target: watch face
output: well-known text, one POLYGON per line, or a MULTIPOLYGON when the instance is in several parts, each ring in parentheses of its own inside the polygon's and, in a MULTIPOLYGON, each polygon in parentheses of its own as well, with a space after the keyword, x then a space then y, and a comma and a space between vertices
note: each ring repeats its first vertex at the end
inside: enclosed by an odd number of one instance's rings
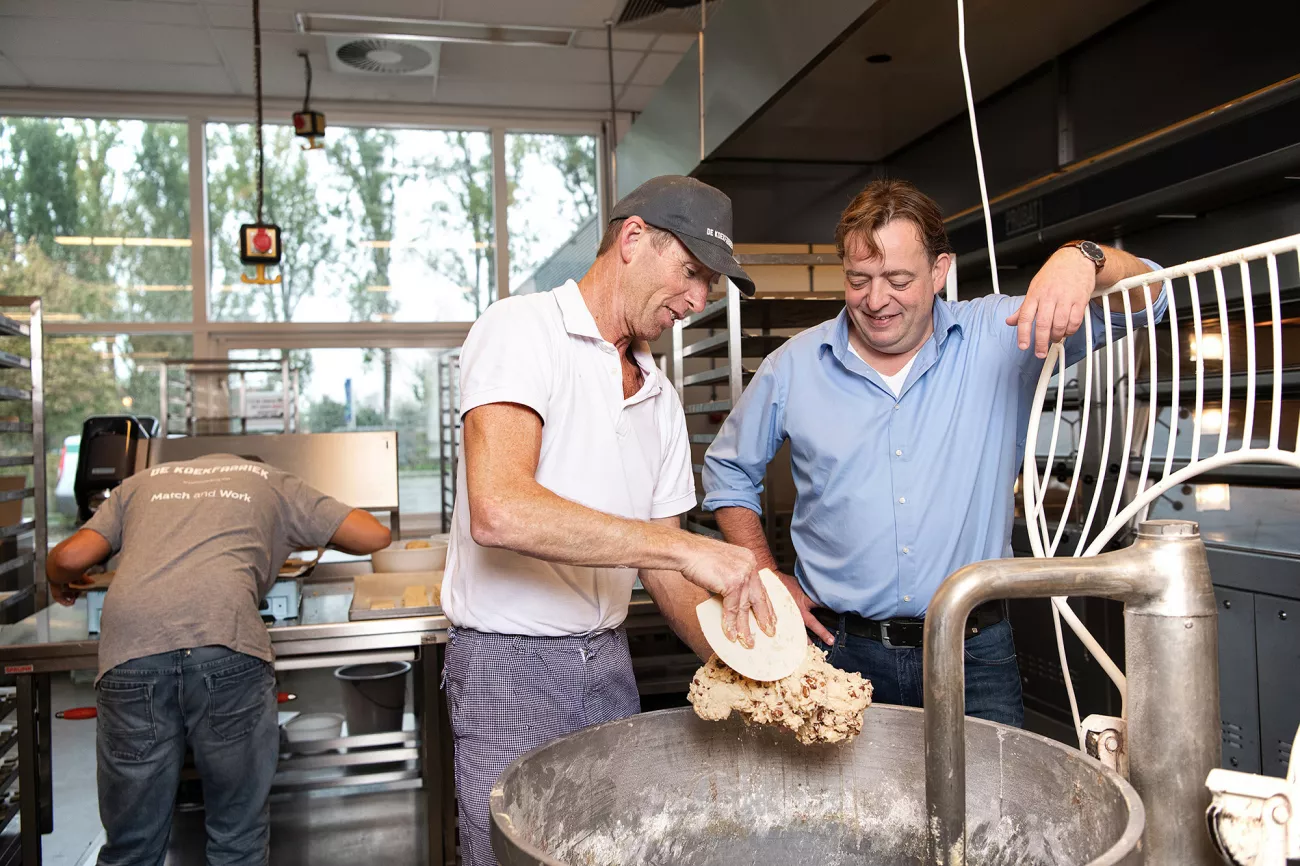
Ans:
POLYGON ((1084 255, 1095 262, 1104 262, 1105 258, 1104 252, 1099 245, 1091 241, 1084 241, 1079 244, 1079 248, 1084 255))

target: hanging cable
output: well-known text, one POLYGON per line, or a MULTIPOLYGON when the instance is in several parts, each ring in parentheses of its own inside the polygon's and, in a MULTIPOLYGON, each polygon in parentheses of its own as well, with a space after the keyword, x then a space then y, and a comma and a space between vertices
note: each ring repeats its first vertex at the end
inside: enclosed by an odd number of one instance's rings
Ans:
POLYGON ((965 94, 974 148, 976 166, 984 218, 990 269, 994 294, 1001 294, 994 245, 993 230, 989 200, 986 183, 969 69, 966 51, 966 34, 964 4, 963 0, 957 0, 959 35, 959 51, 964 83, 965 94))
POLYGON ((615 161, 614 151, 617 140, 617 106, 614 67, 613 42, 612 38, 614 21, 606 20, 608 73, 610 106, 610 120, 606 144, 607 156, 606 163, 607 167, 605 189, 606 187, 606 214, 611 213, 616 200, 614 183, 615 161))
POLYGON ((705 158, 706 154, 705 145, 705 33, 707 22, 706 0, 700 0, 700 29, 698 34, 699 90, 698 96, 699 100, 698 110, 699 114, 699 150, 701 163, 705 158))
POLYGON ((254 40, 254 62, 256 105, 257 186, 257 221, 260 225, 263 221, 263 189, 264 185, 263 150, 263 106, 260 16, 260 0, 252 0, 254 40))
POLYGON ((310 112, 310 101, 313 76, 311 63, 309 54, 305 51, 301 51, 297 53, 302 59, 305 65, 305 72, 306 86, 303 107, 303 113, 310 112))

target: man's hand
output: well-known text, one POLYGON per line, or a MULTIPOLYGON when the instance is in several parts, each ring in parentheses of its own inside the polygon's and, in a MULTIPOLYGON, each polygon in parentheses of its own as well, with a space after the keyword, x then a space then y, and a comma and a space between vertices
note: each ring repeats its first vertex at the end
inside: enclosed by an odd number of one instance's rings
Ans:
POLYGON ((1029 349, 1032 330, 1035 355, 1041 359, 1045 358, 1050 345, 1076 332, 1082 324, 1090 298, 1097 285, 1096 265, 1075 248, 1064 248, 1055 252, 1032 279, 1024 301, 1018 310, 1006 319, 1006 324, 1017 327, 1019 349, 1029 349))
POLYGON ((723 629, 728 639, 740 642, 743 646, 752 647, 753 641, 749 625, 749 615, 751 611, 764 632, 770 636, 775 635, 775 615, 769 598, 759 578, 756 559, 750 550, 705 537, 691 535, 692 547, 681 569, 682 575, 691 582, 721 597, 724 610, 723 629))
POLYGON ((802 589, 795 577, 781 572, 777 572, 778 576, 790 593, 801 612, 806 629, 810 631, 829 646, 834 644, 835 638, 811 612, 816 606, 810 598, 802 589))
POLYGON ((48 584, 51 597, 59 604, 66 607, 73 606, 77 598, 81 595, 81 591, 69 584, 52 581, 48 584))

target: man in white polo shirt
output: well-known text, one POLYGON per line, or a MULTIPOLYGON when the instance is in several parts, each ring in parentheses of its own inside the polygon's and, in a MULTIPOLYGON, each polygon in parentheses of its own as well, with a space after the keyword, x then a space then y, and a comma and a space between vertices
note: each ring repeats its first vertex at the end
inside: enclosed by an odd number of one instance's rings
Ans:
POLYGON ((692 609, 709 591, 723 596, 728 635, 749 644, 749 612, 770 634, 774 618, 751 551, 680 530, 677 517, 696 505, 688 436, 679 397, 656 368, 646 344, 689 313, 703 309, 710 285, 725 275, 751 295, 754 285, 731 254, 731 202, 723 193, 691 178, 672 176, 649 180, 615 206, 592 268, 580 279, 546 293, 506 298, 492 305, 471 329, 461 353, 461 408, 465 437, 442 601, 454 628, 446 655, 445 686, 453 729, 462 857, 469 866, 496 864, 490 845, 489 789, 510 761, 559 735, 640 712, 623 623, 637 572, 671 625, 700 655, 709 654, 692 609))

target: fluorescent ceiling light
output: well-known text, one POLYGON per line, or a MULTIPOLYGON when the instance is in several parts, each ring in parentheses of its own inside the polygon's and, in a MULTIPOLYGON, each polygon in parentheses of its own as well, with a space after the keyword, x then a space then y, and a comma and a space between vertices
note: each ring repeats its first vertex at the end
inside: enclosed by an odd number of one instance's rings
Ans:
POLYGON ((1200 512, 1209 511, 1224 511, 1231 510, 1230 491, 1229 486, 1225 484, 1196 484, 1195 495, 1196 510, 1200 512))
POLYGON ((378 293, 387 293, 391 291, 391 286, 385 285, 373 285, 365 287, 367 292, 378 293))
POLYGON ((190 238, 151 238, 127 237, 55 236, 54 240, 58 244, 68 246, 141 246, 164 247, 189 247, 193 244, 190 238))
POLYGON ((1221 335, 1212 333, 1205 333, 1199 340, 1193 335, 1190 342, 1189 354, 1192 361, 1203 360, 1223 360, 1224 354, 1224 347, 1221 335))
POLYGON ((549 47, 564 47, 570 44, 576 31, 572 29, 523 25, 500 25, 377 16, 298 12, 295 16, 298 32, 309 35, 350 36, 446 42, 549 47))

